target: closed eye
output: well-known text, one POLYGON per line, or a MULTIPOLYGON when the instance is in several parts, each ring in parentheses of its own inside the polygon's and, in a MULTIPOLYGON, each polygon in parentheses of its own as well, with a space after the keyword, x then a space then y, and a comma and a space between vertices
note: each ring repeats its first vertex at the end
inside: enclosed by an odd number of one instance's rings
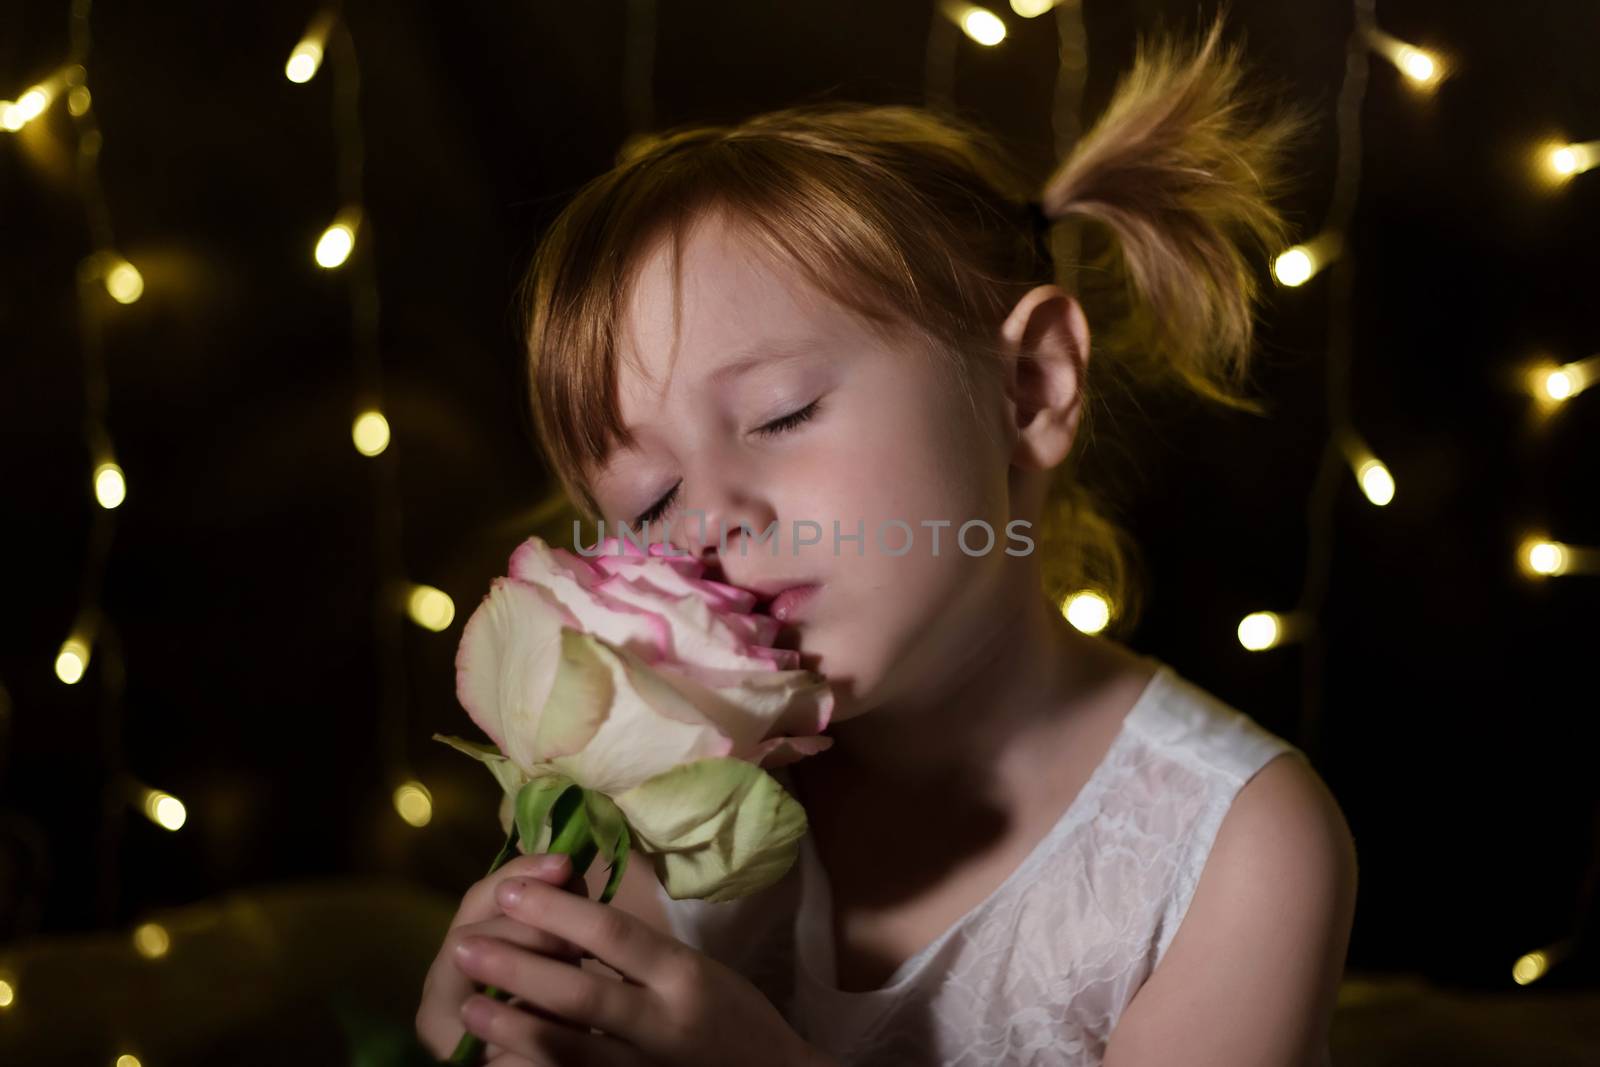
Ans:
POLYGON ((761 436, 774 436, 794 428, 807 421, 815 415, 820 403, 820 398, 798 410, 774 420, 752 431, 761 436))
MULTIPOLYGON (((808 421, 816 415, 820 405, 820 397, 801 409, 773 420, 750 432, 763 437, 772 437, 791 430, 808 421)), ((632 525, 637 528, 661 518, 676 497, 678 486, 674 485, 672 489, 649 508, 634 519, 632 525)))

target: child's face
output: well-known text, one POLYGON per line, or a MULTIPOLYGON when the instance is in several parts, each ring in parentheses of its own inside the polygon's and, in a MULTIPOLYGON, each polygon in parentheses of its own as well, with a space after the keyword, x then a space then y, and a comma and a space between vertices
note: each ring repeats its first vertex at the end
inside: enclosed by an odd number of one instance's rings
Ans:
POLYGON ((1003 409, 986 383, 978 404, 986 422, 976 425, 966 399, 924 352, 893 346, 784 266, 768 261, 716 216, 707 216, 684 240, 679 342, 674 346, 670 247, 662 240, 644 257, 619 333, 619 404, 624 423, 635 428, 638 450, 616 450, 590 482, 610 534, 620 520, 633 523, 670 491, 673 499, 650 527, 650 539, 661 540, 668 519, 671 543, 695 552, 728 530, 720 561, 725 579, 740 586, 815 583, 819 586, 779 643, 801 650, 803 663, 828 675, 839 695, 836 722, 930 684, 956 651, 973 644, 962 629, 984 619, 1018 560, 1004 551, 1027 546, 1006 536, 1012 510, 1003 409), (780 347, 743 372, 719 378, 716 372, 760 344, 780 347), (766 436, 756 430, 815 403, 810 419, 766 436), (995 532, 991 548, 980 525, 968 531, 969 556, 955 541, 959 527, 980 518, 995 532), (740 523, 760 533, 773 524, 777 551, 742 534, 740 523), (836 520, 842 535, 865 532, 863 539, 833 545, 836 520), (796 546, 796 523, 802 536, 820 543, 796 546), (705 513, 704 536, 692 509, 705 513))

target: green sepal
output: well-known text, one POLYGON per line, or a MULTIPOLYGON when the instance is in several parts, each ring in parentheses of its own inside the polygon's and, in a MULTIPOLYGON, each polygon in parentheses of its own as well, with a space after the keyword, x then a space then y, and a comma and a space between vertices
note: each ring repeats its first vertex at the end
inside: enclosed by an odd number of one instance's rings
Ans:
POLYGON ((612 864, 610 876, 599 898, 600 903, 609 903, 619 888, 625 871, 631 849, 630 833, 624 820, 612 864))
MULTIPOLYGON (((558 799, 566 790, 575 786, 571 779, 561 775, 548 775, 529 780, 516 795, 515 808, 515 826, 528 853, 538 852, 545 840, 543 832, 552 810, 558 799)), ((555 837, 552 830, 551 841, 555 837)))
POLYGON ((455 736, 435 733, 431 737, 485 764, 505 791, 514 795, 527 777, 519 767, 492 745, 469 741, 455 736))
POLYGON ((551 838, 547 853, 564 853, 570 855, 573 874, 582 876, 592 862, 597 850, 588 816, 582 787, 569 782, 556 799, 551 812, 551 838))
POLYGON ((593 836, 600 854, 608 862, 610 875, 600 899, 602 903, 609 902, 620 883, 631 847, 631 840, 626 821, 618 807, 605 794, 591 790, 585 790, 585 800, 593 836))

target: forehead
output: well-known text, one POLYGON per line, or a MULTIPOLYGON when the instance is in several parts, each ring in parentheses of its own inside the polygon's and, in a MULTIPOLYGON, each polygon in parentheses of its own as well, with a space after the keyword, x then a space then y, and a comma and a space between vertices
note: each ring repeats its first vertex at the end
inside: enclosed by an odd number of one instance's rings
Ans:
POLYGON ((793 266, 768 251, 719 212, 703 216, 684 231, 676 264, 672 239, 664 235, 642 254, 621 314, 617 338, 618 403, 623 424, 633 426, 647 418, 671 392, 712 386, 732 378, 716 376, 731 361, 790 352, 836 341, 858 329, 848 312, 812 286, 793 266))

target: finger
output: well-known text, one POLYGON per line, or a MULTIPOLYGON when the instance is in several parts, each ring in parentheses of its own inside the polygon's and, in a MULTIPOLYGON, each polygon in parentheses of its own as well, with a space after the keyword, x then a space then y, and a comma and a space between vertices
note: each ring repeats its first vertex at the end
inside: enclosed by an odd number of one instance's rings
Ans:
POLYGON ((461 969, 475 979, 514 995, 547 1017, 552 1016, 579 1028, 593 1027, 625 1038, 657 1014, 655 994, 641 985, 607 977, 492 939, 469 938, 460 945, 461 969))
MULTIPOLYGON (((454 946, 460 939, 450 935, 460 927, 494 919, 505 919, 494 896, 496 885, 508 878, 552 880, 559 884, 581 883, 581 878, 572 874, 570 857, 564 854, 546 854, 515 856, 494 872, 468 889, 450 926, 440 950, 425 977, 415 1023, 416 1034, 424 1046, 441 1058, 448 1055, 462 1035, 459 1013, 461 1003, 475 991, 473 981, 456 966, 454 946)), ((574 946, 565 949, 551 954, 566 956, 574 946)))
POLYGON ((543 882, 510 878, 499 887, 498 898, 504 914, 560 936, 634 982, 647 986, 657 985, 682 958, 683 943, 660 932, 641 919, 611 905, 557 891, 543 882))
POLYGON ((491 918, 500 912, 495 896, 496 887, 507 878, 535 879, 562 887, 576 877, 572 872, 570 856, 563 853, 539 853, 530 855, 518 855, 468 888, 451 923, 452 927, 465 923, 482 921, 491 918))
POLYGON ((637 1048, 603 1033, 596 1034, 557 1025, 486 997, 476 996, 463 1005, 462 1014, 466 1029, 506 1051, 492 1063, 499 1065, 503 1059, 515 1067, 528 1063, 543 1067, 578 1065, 597 1067, 646 1067, 650 1062, 637 1048))
POLYGON ((447 935, 445 947, 453 952, 455 944, 468 937, 494 937, 544 955, 576 962, 585 956, 583 949, 550 931, 524 923, 517 919, 502 914, 483 922, 467 924, 456 928, 447 935))

